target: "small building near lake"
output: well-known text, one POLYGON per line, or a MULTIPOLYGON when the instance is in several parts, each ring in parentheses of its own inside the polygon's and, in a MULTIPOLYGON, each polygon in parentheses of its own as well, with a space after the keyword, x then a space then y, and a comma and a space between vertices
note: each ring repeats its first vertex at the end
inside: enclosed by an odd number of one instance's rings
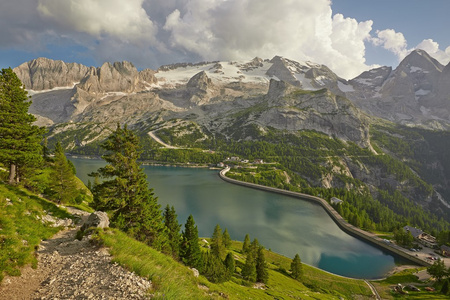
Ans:
POLYGON ((433 236, 427 233, 422 231, 421 229, 409 226, 404 226, 403 228, 406 232, 410 232, 411 234, 414 238, 416 240, 423 245, 432 248, 436 248, 437 246, 436 238, 433 236))

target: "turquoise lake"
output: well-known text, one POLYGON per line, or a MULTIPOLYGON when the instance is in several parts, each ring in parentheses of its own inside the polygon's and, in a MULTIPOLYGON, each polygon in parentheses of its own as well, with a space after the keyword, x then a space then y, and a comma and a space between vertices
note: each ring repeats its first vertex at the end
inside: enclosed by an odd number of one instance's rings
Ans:
MULTIPOLYGON (((163 209, 167 204, 175 206, 179 222, 184 225, 188 216, 192 214, 199 230, 199 237, 210 237, 216 224, 220 225, 222 229, 227 228, 232 239, 242 241, 247 233, 253 238, 257 238, 260 243, 267 248, 291 258, 297 253, 300 255, 302 262, 342 276, 371 279, 384 277, 385 274, 398 264, 407 263, 402 259, 392 255, 365 242, 351 236, 341 230, 318 204, 290 197, 244 187, 225 182, 218 177, 218 170, 157 166, 143 166, 148 178, 149 186, 154 189, 154 193, 163 209)), ((77 176, 87 183, 89 178, 87 174, 106 164, 101 160, 70 158, 77 170, 77 176)))

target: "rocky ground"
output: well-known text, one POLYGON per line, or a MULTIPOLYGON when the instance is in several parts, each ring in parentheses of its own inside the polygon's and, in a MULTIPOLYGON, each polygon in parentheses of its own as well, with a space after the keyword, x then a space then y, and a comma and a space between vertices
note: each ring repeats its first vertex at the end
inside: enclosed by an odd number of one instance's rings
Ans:
POLYGON ((25 267, 20 277, 6 277, 0 286, 0 299, 147 299, 152 297, 148 292, 151 287, 151 282, 128 271, 116 264, 111 262, 111 257, 106 249, 98 247, 86 236, 80 241, 74 238, 78 229, 71 228, 60 232, 51 239, 42 242, 37 252, 38 260, 38 268, 25 267))

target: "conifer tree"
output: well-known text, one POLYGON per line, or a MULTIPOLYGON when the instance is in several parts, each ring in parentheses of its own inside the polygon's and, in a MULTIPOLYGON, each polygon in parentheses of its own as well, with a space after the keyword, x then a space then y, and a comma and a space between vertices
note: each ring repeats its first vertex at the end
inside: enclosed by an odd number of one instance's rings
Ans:
POLYGON ((11 184, 20 182, 21 175, 23 175, 22 169, 38 165, 42 160, 42 148, 40 144, 45 130, 32 124, 36 119, 33 115, 28 113, 28 109, 31 104, 22 83, 12 69, 10 68, 0 70, 0 161, 9 168, 9 183, 11 184))
POLYGON ((207 254, 203 254, 203 261, 202 274, 210 281, 214 283, 218 283, 226 281, 228 278, 228 273, 226 268, 224 264, 220 258, 216 255, 210 252, 205 253, 207 254))
POLYGON ((267 264, 266 263, 264 253, 264 247, 260 246, 257 251, 256 264, 256 280, 257 282, 266 283, 268 282, 268 277, 269 277, 267 264))
POLYGON ((116 129, 101 146, 110 153, 101 157, 108 163, 105 167, 100 168, 95 174, 105 179, 110 179, 95 185, 93 189, 95 208, 110 211, 112 211, 111 224, 127 233, 137 239, 144 242, 158 250, 163 249, 167 243, 167 236, 165 231, 165 227, 162 221, 162 216, 157 199, 153 194, 153 190, 148 188, 146 176, 137 160, 141 153, 138 137, 132 131, 128 129, 126 125, 122 129, 118 123, 116 129))
POLYGON ((54 193, 53 197, 60 203, 71 203, 74 199, 79 193, 76 188, 75 175, 73 169, 73 165, 70 164, 65 155, 62 147, 60 143, 61 142, 57 142, 54 153, 54 163, 53 168, 51 174, 52 181, 51 188, 54 193))
POLYGON ((225 248, 223 242, 222 231, 219 224, 218 223, 215 227, 213 234, 211 238, 211 253, 216 256, 220 258, 224 256, 225 250, 225 248))
POLYGON ((198 240, 198 230, 192 215, 190 215, 187 220, 185 225, 185 229, 182 234, 182 243, 180 249, 180 256, 183 262, 187 265, 195 268, 201 272, 202 264, 202 254, 198 240))
POLYGON ((225 248, 228 249, 231 247, 232 241, 227 229, 226 227, 225 229, 222 236, 223 242, 225 248))
POLYGON ((252 282, 256 282, 257 277, 256 268, 256 263, 255 258, 251 250, 247 252, 246 260, 241 272, 244 279, 249 281, 252 282))
POLYGON ((179 256, 181 239, 181 234, 180 232, 181 228, 181 224, 179 224, 177 219, 177 215, 175 211, 174 206, 170 207, 167 205, 165 209, 163 214, 164 218, 164 223, 167 229, 170 251, 171 255, 178 260, 179 256))
POLYGON ((302 264, 300 258, 298 254, 296 254, 292 262, 291 263, 291 273, 293 278, 297 280, 299 280, 302 276, 303 275, 302 264))
POLYGON ((250 238, 248 234, 247 233, 244 239, 242 250, 243 255, 244 254, 247 254, 249 252, 250 248, 250 238))
POLYGON ((250 251, 252 252, 254 257, 258 256, 257 255, 258 250, 260 246, 260 245, 257 239, 255 237, 254 239, 250 245, 249 250, 250 251))
POLYGON ((231 252, 228 252, 228 253, 225 259, 224 263, 227 270, 227 277, 229 280, 234 273, 235 271, 235 261, 231 252))

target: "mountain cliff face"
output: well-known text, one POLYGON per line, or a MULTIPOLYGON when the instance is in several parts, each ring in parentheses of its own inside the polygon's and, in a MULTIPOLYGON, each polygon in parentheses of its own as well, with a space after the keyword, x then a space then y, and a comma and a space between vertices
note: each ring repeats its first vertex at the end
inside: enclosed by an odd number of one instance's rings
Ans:
POLYGON ((60 87, 72 87, 82 79, 89 71, 93 69, 77 63, 66 63, 62 61, 56 61, 44 58, 39 58, 23 64, 14 69, 15 72, 21 80, 27 89, 39 91, 52 89, 60 87))
POLYGON ((395 70, 385 67, 365 72, 349 82, 355 90, 345 95, 358 106, 370 114, 402 124, 411 125, 418 125, 429 128, 440 129, 450 129, 450 103, 448 95, 450 79, 448 74, 449 66, 445 68, 437 61, 431 57, 423 50, 415 50, 404 59, 395 70))

